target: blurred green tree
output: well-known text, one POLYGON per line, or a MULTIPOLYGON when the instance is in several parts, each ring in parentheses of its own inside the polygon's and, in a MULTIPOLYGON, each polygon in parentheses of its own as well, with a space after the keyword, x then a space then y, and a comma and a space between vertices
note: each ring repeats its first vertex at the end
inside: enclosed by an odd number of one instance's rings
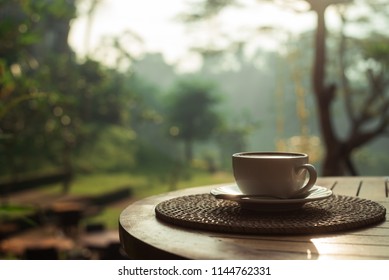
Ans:
POLYGON ((3 154, 0 172, 4 174, 16 174, 18 170, 25 170, 35 167, 41 167, 43 157, 49 158, 51 149, 47 148, 44 143, 51 137, 45 137, 45 121, 51 109, 50 102, 57 98, 56 94, 46 90, 41 86, 46 81, 40 81, 37 77, 42 75, 44 71, 49 69, 46 64, 46 59, 48 52, 59 52, 58 56, 65 54, 69 57, 72 55, 68 46, 61 43, 66 42, 69 22, 75 16, 75 7, 71 5, 58 3, 48 3, 44 1, 13 1, 0 1, 0 63, 1 67, 0 76, 0 136, 3 140, 0 148, 3 154))
MULTIPOLYGON (((129 166, 134 153, 134 134, 131 128, 129 106, 135 102, 134 92, 128 78, 132 73, 107 68, 99 62, 87 58, 79 62, 67 42, 71 21, 76 15, 76 1, 25 1, 13 0, 0 2, 0 151, 1 155, 0 174, 16 176, 21 173, 37 171, 43 169, 63 168, 72 171, 76 160, 84 164, 92 153, 85 152, 95 146, 94 154, 98 154, 102 146, 96 143, 102 139, 106 142, 105 155, 113 166, 117 166, 121 160, 115 159, 116 149, 128 155, 122 162, 123 166, 129 166), (107 130, 112 131, 110 142, 103 137, 107 130), (111 156, 107 155, 108 150, 112 152, 111 156)), ((106 161, 101 165, 108 169, 112 169, 106 161)))
POLYGON ((203 80, 190 78, 186 78, 178 81, 171 93, 170 98, 171 103, 168 110, 167 117, 170 125, 169 134, 184 141, 185 147, 185 156, 186 162, 190 163, 193 158, 193 146, 194 142, 209 139, 214 131, 221 125, 221 118, 215 109, 218 102, 217 96, 215 95, 216 89, 215 85, 203 80))

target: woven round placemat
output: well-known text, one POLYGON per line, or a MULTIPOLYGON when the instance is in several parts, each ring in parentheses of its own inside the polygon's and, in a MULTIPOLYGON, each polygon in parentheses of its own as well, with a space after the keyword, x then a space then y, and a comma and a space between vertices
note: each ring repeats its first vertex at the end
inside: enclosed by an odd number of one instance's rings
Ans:
POLYGON ((215 231, 227 233, 254 234, 301 234, 324 233, 354 229, 381 222, 385 219, 386 208, 376 202, 356 197, 334 195, 327 199, 307 203, 297 210, 281 212, 255 212, 244 209, 236 202, 219 199, 215 199, 211 194, 198 194, 179 197, 164 201, 158 204, 155 209, 156 217, 161 220, 176 225, 195 229, 215 231))

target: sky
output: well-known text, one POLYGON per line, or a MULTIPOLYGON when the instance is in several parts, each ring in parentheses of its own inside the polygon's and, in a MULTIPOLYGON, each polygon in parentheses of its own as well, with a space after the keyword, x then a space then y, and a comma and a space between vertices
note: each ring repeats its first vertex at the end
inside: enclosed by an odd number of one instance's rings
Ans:
MULTIPOLYGON (((84 11, 85 7, 80 7, 80 16, 72 22, 69 43, 80 57, 92 52, 101 45, 103 37, 121 36, 125 30, 130 30, 138 35, 143 41, 142 50, 148 52, 161 52, 167 63, 174 64, 180 63, 185 67, 194 67, 190 62, 194 64, 198 63, 193 55, 188 51, 191 46, 200 44, 210 39, 214 35, 209 30, 209 25, 205 25, 196 31, 177 21, 177 15, 188 10, 187 0, 101 0, 99 5, 94 15, 93 22, 89 37, 86 37, 87 31, 87 18, 84 11), (185 66, 185 61, 189 64, 185 66)), ((260 7, 252 4, 257 1, 251 0, 242 0, 252 6, 248 9, 228 9, 215 21, 210 25, 236 39, 250 39, 248 30, 263 25, 275 25, 281 28, 285 28, 294 33, 309 29, 314 25, 314 18, 312 14, 307 13, 297 16, 290 12, 282 11, 273 7, 260 7)), ((261 40, 262 45, 273 47, 271 41, 261 40)), ((127 44, 132 46, 132 53, 142 52, 138 49, 134 48, 135 44, 127 44)))
POLYGON ((82 16, 72 22, 69 43, 81 57, 86 54, 87 50, 92 51, 100 45, 102 38, 109 36, 121 35, 124 31, 129 30, 139 35, 142 39, 146 51, 151 52, 162 52, 168 61, 172 63, 185 53, 188 48, 185 33, 184 27, 173 20, 177 14, 184 9, 183 0, 168 0, 164 1, 156 0, 102 0, 94 15, 93 22, 88 42, 87 44, 85 39, 87 28, 86 16, 82 16))

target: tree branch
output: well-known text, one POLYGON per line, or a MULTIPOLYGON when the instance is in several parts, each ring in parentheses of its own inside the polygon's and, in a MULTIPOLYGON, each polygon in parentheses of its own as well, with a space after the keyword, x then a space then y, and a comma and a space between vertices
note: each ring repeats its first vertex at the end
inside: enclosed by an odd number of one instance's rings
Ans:
MULTIPOLYGON (((374 138, 381 134, 385 133, 386 129, 388 129, 389 125, 389 116, 384 116, 380 121, 380 122, 376 127, 376 128, 371 130, 367 132, 362 132, 361 129, 357 130, 354 130, 354 134, 349 137, 349 142, 348 140, 347 145, 350 149, 354 149, 364 145, 365 144, 374 138)), ((387 104, 389 108, 389 101, 387 104)))
POLYGON ((370 88, 370 93, 363 104, 359 117, 354 120, 353 124, 354 130, 357 130, 366 123, 377 117, 382 116, 383 120, 389 111, 389 98, 385 98, 385 82, 384 75, 381 73, 374 75, 373 71, 370 70, 366 73, 369 80, 370 88), (374 109, 373 107, 378 103, 378 108, 374 109))

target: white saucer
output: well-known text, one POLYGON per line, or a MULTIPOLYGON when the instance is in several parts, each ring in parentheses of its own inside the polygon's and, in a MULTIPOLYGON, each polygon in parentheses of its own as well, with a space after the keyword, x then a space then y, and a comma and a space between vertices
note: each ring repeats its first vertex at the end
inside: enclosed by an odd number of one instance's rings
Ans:
POLYGON ((332 191, 324 187, 319 186, 315 185, 309 192, 308 196, 301 198, 296 198, 286 199, 267 197, 245 197, 236 184, 232 184, 230 185, 222 186, 211 190, 211 195, 218 199, 224 199, 234 201, 240 203, 242 207, 247 209, 259 211, 283 211, 300 208, 307 202, 315 201, 325 199, 332 196, 332 191))

